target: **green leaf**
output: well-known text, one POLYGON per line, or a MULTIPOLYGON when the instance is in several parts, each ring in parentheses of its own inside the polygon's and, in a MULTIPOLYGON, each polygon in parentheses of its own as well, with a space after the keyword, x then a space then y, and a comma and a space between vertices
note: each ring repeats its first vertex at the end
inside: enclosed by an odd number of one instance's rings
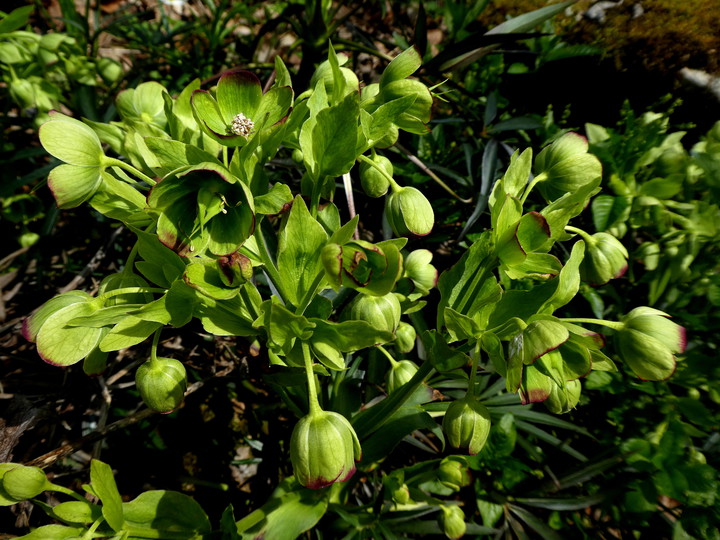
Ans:
POLYGON ((262 305, 262 314, 254 323, 255 326, 264 326, 268 335, 268 340, 276 345, 287 354, 294 346, 296 339, 303 341, 307 340, 311 337, 314 324, 301 315, 296 315, 275 301, 271 300, 266 300, 262 305))
POLYGON ((418 51, 414 48, 409 48, 402 52, 391 61, 385 69, 382 74, 379 82, 381 90, 388 84, 408 77, 417 71, 422 64, 422 58, 418 51))
POLYGON ((223 282, 217 261, 213 260, 194 258, 186 267, 183 275, 183 279, 186 284, 204 295, 216 300, 228 300, 236 296, 239 291, 239 287, 228 287, 223 282))
POLYGON ((533 152, 530 147, 521 153, 515 152, 511 157, 510 163, 501 181, 501 192, 511 197, 517 198, 521 195, 528 183, 532 167, 533 152))
POLYGON ((245 283, 243 286, 253 305, 249 306, 239 296, 227 301, 215 301, 205 297, 200 304, 196 306, 194 315, 199 318, 205 330, 215 335, 246 336, 253 336, 262 333, 253 326, 262 301, 256 287, 251 283, 245 283))
POLYGON ((497 263, 490 237, 490 233, 485 233, 465 252, 459 262, 440 276, 438 283, 441 299, 438 309, 438 328, 442 327, 445 307, 449 307, 461 314, 471 317, 486 306, 490 306, 499 300, 502 292, 492 272, 497 263))
POLYGON ((219 164, 215 156, 195 146, 178 141, 159 137, 145 137, 144 140, 148 149, 154 156, 154 160, 156 165, 155 172, 158 176, 163 176, 182 167, 206 162, 210 162, 219 164))
POLYGON ((282 482, 271 498, 259 509, 237 522, 237 531, 243 540, 256 540, 262 538, 277 540, 294 540, 304 532, 309 530, 317 524, 327 510, 330 490, 312 490, 304 488, 298 485, 294 478, 289 478, 282 482))
POLYGON ((77 538, 85 532, 85 528, 69 527, 61 525, 46 525, 37 528, 25 535, 17 538, 17 540, 62 540, 72 538, 77 538))
POLYGON ((100 499, 102 503, 102 513, 109 526, 116 532, 120 532, 124 526, 123 507, 122 502, 111 467, 103 462, 93 459, 91 463, 90 478, 93 489, 100 499))
POLYGON ((356 157, 357 120, 359 113, 358 94, 350 93, 341 101, 337 105, 320 110, 316 116, 305 122, 300 133, 300 141, 305 161, 315 181, 320 180, 325 177, 335 177, 349 172, 353 165, 356 157))
POLYGON ((138 252, 143 261, 137 262, 136 267, 148 280, 162 287, 169 288, 171 284, 183 274, 185 266, 180 257, 174 252, 162 244, 161 244, 156 235, 145 232, 135 228, 131 228, 138 238, 138 252))
POLYGON ((374 432, 372 436, 362 442, 363 456, 363 463, 374 463, 389 455, 392 451, 403 438, 419 429, 434 431, 441 441, 444 441, 441 430, 437 422, 419 406, 412 407, 403 407, 396 411, 384 424, 381 428, 374 432))
POLYGON ((279 214, 286 209, 292 204, 293 198, 292 192, 286 184, 276 183, 269 192, 263 195, 254 196, 255 212, 258 214, 275 215, 279 214))
POLYGON ((5 16, 0 21, 0 34, 10 33, 21 28, 27 24, 30 16, 35 7, 34 5, 20 7, 15 9, 5 16))
POLYGON ((436 370, 443 372, 451 371, 457 369, 470 363, 470 358, 465 354, 448 346, 443 336, 434 330, 423 332, 423 343, 428 351, 428 359, 436 370))
POLYGON ((87 502, 75 501, 71 501, 56 505, 52 509, 54 515, 61 521, 72 523, 92 523, 102 516, 102 510, 100 506, 87 502))
POLYGON ((599 195, 594 198, 591 206, 593 223, 597 232, 601 232, 605 231, 609 228, 625 221, 629 218, 632 201, 632 197, 616 197, 608 195, 599 195))
POLYGON ((544 313, 551 313, 570 302, 578 292, 580 284, 580 279, 579 266, 583 259, 585 251, 585 242, 581 240, 574 244, 569 258, 555 280, 556 284, 556 288, 552 295, 543 304, 540 310, 544 313))
POLYGON ((142 342, 150 336, 156 330, 164 325, 160 323, 150 321, 146 321, 138 317, 129 314, 126 318, 121 321, 100 341, 99 346, 100 350, 104 352, 108 352, 130 347, 142 342))
POLYGON ((173 491, 154 490, 144 492, 132 501, 122 504, 122 511, 124 512, 126 528, 130 530, 130 535, 148 538, 163 538, 184 539, 196 538, 200 535, 210 533, 211 527, 208 517, 198 503, 192 498, 184 494, 173 491))
POLYGON ((310 214, 302 198, 298 195, 294 201, 293 206, 286 224, 279 236, 278 247, 277 266, 286 291, 289 296, 288 301, 297 306, 304 299, 319 274, 324 273, 324 269, 319 254, 321 249, 327 241, 327 234, 323 228, 310 214))
POLYGON ((561 12, 578 0, 570 0, 548 6, 514 17, 507 21, 495 27, 485 34, 490 35, 514 33, 521 33, 530 30, 561 12))
POLYGON ((102 181, 90 200, 90 204, 93 208, 107 217, 118 220, 136 227, 146 227, 151 221, 150 216, 144 212, 146 201, 144 196, 134 188, 125 182, 118 180, 106 171, 101 172, 102 181))

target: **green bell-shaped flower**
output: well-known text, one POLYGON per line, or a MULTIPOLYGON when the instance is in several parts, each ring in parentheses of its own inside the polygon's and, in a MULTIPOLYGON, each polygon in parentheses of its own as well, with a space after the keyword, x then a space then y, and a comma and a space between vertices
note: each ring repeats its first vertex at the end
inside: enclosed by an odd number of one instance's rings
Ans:
POLYGON ((236 251, 254 231, 255 221, 253 197, 248 187, 221 166, 211 163, 201 163, 180 173, 166 178, 153 187, 148 197, 148 204, 151 210, 158 214, 157 231, 159 241, 182 256, 197 255, 206 250, 215 255, 227 255, 236 251))
POLYGON ((487 408, 471 396, 467 396, 450 404, 442 422, 443 430, 447 436, 448 444, 454 448, 467 449, 470 455, 476 455, 483 447, 488 437, 491 425, 490 414, 487 408))
POLYGON ((264 94, 259 80, 252 72, 241 70, 226 72, 220 78, 214 96, 209 92, 202 90, 194 90, 191 99, 191 106, 195 117, 202 130, 220 144, 231 147, 244 146, 253 136, 261 136, 261 141, 284 121, 292 104, 293 94, 291 87, 274 87, 264 94))
POLYGON ((603 285, 612 279, 620 277, 627 271, 628 263, 628 252, 623 244, 611 234, 600 232, 591 236, 586 234, 583 238, 586 243, 585 256, 580 265, 581 279, 593 286, 603 285))
POLYGON ((640 379, 654 381, 667 379, 674 373, 676 366, 675 354, 684 352, 686 344, 686 329, 669 320, 669 315, 659 310, 648 307, 637 307, 621 319, 622 328, 615 333, 615 344, 623 360, 640 379))
POLYGON ((394 333, 399 324, 402 311, 400 303, 396 295, 391 292, 383 296, 377 296, 362 294, 358 295, 349 305, 346 309, 343 318, 347 320, 355 320, 366 321, 378 330, 394 333))
POLYGON ((465 535, 467 528, 465 521, 465 515, 461 508, 455 505, 451 506, 446 506, 442 505, 439 517, 439 523, 446 537, 452 540, 459 539, 465 535))
POLYGON ((579 379, 567 381, 563 388, 553 383, 550 393, 544 403, 547 409, 554 414, 565 414, 576 407, 580 398, 582 387, 579 379))
POLYGON ((388 393, 391 394, 408 382, 409 382, 418 370, 418 366, 410 360, 401 360, 392 365, 386 376, 386 381, 388 393))
POLYGON ((399 284, 400 292, 406 296, 415 295, 418 297, 427 295, 437 284, 439 275, 438 271, 431 263, 433 255, 429 250, 423 249, 419 249, 411 252, 404 260, 404 272, 403 279, 399 284))
POLYGON ((598 158, 592 154, 588 153, 588 143, 586 138, 576 133, 568 132, 543 149, 535 159, 534 170, 539 189, 545 198, 550 201, 557 199, 566 193, 571 193, 588 184, 602 175, 602 166, 598 158))
POLYGON ((136 372, 136 385, 143 401, 150 409, 163 413, 170 413, 179 407, 183 400, 187 385, 187 377, 185 367, 180 361, 170 358, 163 358, 159 357, 154 360, 149 360, 140 366, 136 372))
POLYGON ((351 425, 346 418, 335 412, 316 410, 303 417, 294 428, 290 443, 291 460, 296 478, 301 485, 313 489, 320 489, 339 481, 347 481, 356 471, 355 463, 361 459, 361 449, 359 441, 351 425))
POLYGON ((413 187, 400 187, 387 196, 385 204, 385 214, 389 224, 395 235, 400 236, 424 236, 430 233, 434 224, 434 212, 431 204, 422 192, 413 187))
POLYGON ((392 241, 386 241, 375 244, 360 240, 347 242, 343 245, 328 243, 321 251, 321 260, 326 272, 326 276, 332 287, 338 290, 342 286, 348 287, 374 295, 383 296, 393 290, 402 272, 402 256, 396 240, 392 241))

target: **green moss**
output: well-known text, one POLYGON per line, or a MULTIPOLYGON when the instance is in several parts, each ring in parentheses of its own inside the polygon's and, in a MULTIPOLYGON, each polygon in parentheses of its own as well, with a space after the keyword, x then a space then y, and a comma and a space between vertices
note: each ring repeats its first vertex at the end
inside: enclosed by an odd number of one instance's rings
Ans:
MULTIPOLYGON (((593 0, 581 0, 572 7, 572 15, 561 14, 555 20, 557 32, 570 42, 590 44, 604 49, 619 70, 642 68, 662 74, 673 74, 683 67, 705 70, 712 73, 720 73, 720 5, 718 0, 631 0, 605 11, 606 22, 602 23, 577 16, 593 4, 593 0), (642 5, 643 12, 641 16, 633 18, 634 5, 642 5)), ((483 22, 489 26, 495 26, 511 16, 516 16, 545 6, 552 3, 545 0, 494 0, 483 13, 483 22)))

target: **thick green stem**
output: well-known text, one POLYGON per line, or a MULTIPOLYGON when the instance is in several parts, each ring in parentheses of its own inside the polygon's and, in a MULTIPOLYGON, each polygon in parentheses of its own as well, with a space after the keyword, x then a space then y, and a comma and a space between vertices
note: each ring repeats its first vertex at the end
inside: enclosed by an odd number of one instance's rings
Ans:
POLYGON ((363 155, 358 156, 358 160, 362 161, 366 163, 382 174, 386 178, 390 184, 393 194, 403 188, 393 179, 393 177, 386 172, 385 169, 373 160, 363 155))
POLYGON ((479 339, 476 344, 475 353, 471 358, 471 368, 468 385, 467 396, 471 398, 475 396, 475 387, 476 375, 480 356, 481 352, 480 341, 479 339))
POLYGON ((427 166, 418 158, 400 144, 396 143, 395 147, 405 154, 407 158, 425 173, 443 189, 456 199, 461 202, 468 204, 472 202, 472 198, 468 199, 465 199, 461 197, 441 179, 427 166))
POLYGON ((545 180, 547 177, 547 173, 543 172, 536 176, 526 187, 521 200, 521 204, 524 204, 527 198, 534 187, 538 183, 545 180))
POLYGON ((594 324, 603 326, 619 331, 625 327, 624 323, 616 321, 610 321, 598 319, 584 318, 562 318, 561 321, 572 323, 579 323, 594 324))
POLYGON ((159 342, 161 331, 163 329, 159 329, 154 332, 153 339, 151 346, 150 355, 150 359, 149 359, 151 367, 158 367, 157 349, 159 342))
POLYGON ((590 234, 585 231, 580 229, 573 226, 568 225, 565 227, 565 231, 572 233, 578 234, 586 243, 590 244, 596 242, 590 234))
POLYGON ((121 160, 115 158, 111 158, 106 156, 103 161, 104 161, 103 166, 116 166, 130 173, 139 178, 147 183, 152 186, 156 185, 157 182, 140 171, 128 163, 121 160))
POLYGON ((226 169, 229 167, 228 156, 228 147, 224 146, 223 145, 222 151, 223 163, 226 169))
POLYGON ((379 344, 376 348, 382 352, 390 362, 393 367, 397 365, 399 363, 380 345, 379 344))
POLYGON ((317 397, 315 376, 312 365, 312 360, 309 346, 307 342, 302 342, 302 348, 308 387, 309 411, 309 415, 316 415, 322 411, 317 397))
POLYGON ((139 242, 136 242, 127 258, 125 265, 122 271, 125 276, 133 274, 132 270, 133 264, 134 266, 134 261, 137 255, 139 246, 139 242))
POLYGON ((99 299, 106 300, 113 297, 122 295, 126 294, 147 293, 164 293, 168 291, 166 289, 149 287, 123 287, 125 288, 116 289, 108 291, 97 297, 99 299))
POLYGON ((282 286, 280 275, 267 247, 261 228, 260 223, 257 224, 254 235, 258 249, 258 254, 260 257, 268 277, 272 282, 280 297, 283 303, 287 304, 287 297, 282 286))

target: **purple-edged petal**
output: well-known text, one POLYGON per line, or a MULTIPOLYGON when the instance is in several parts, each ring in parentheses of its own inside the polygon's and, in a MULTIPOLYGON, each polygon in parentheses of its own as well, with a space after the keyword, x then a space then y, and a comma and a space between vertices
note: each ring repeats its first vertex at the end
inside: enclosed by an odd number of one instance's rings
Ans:
POLYGON ((262 98, 262 88, 259 79, 249 71, 240 70, 226 73, 219 80, 216 92, 217 102, 223 119, 229 124, 235 116, 241 113, 256 122, 256 114, 260 106, 262 98))
POLYGON ((223 116, 217 102, 208 91, 200 90, 195 90, 191 97, 191 105, 198 121, 206 128, 218 136, 228 136, 228 127, 233 117, 225 119, 223 116))
POLYGON ((252 116, 242 110, 246 116, 250 116, 255 122, 257 128, 261 127, 268 128, 284 119, 287 115, 293 100, 293 90, 289 87, 273 87, 267 93, 263 95, 259 106, 252 116))

